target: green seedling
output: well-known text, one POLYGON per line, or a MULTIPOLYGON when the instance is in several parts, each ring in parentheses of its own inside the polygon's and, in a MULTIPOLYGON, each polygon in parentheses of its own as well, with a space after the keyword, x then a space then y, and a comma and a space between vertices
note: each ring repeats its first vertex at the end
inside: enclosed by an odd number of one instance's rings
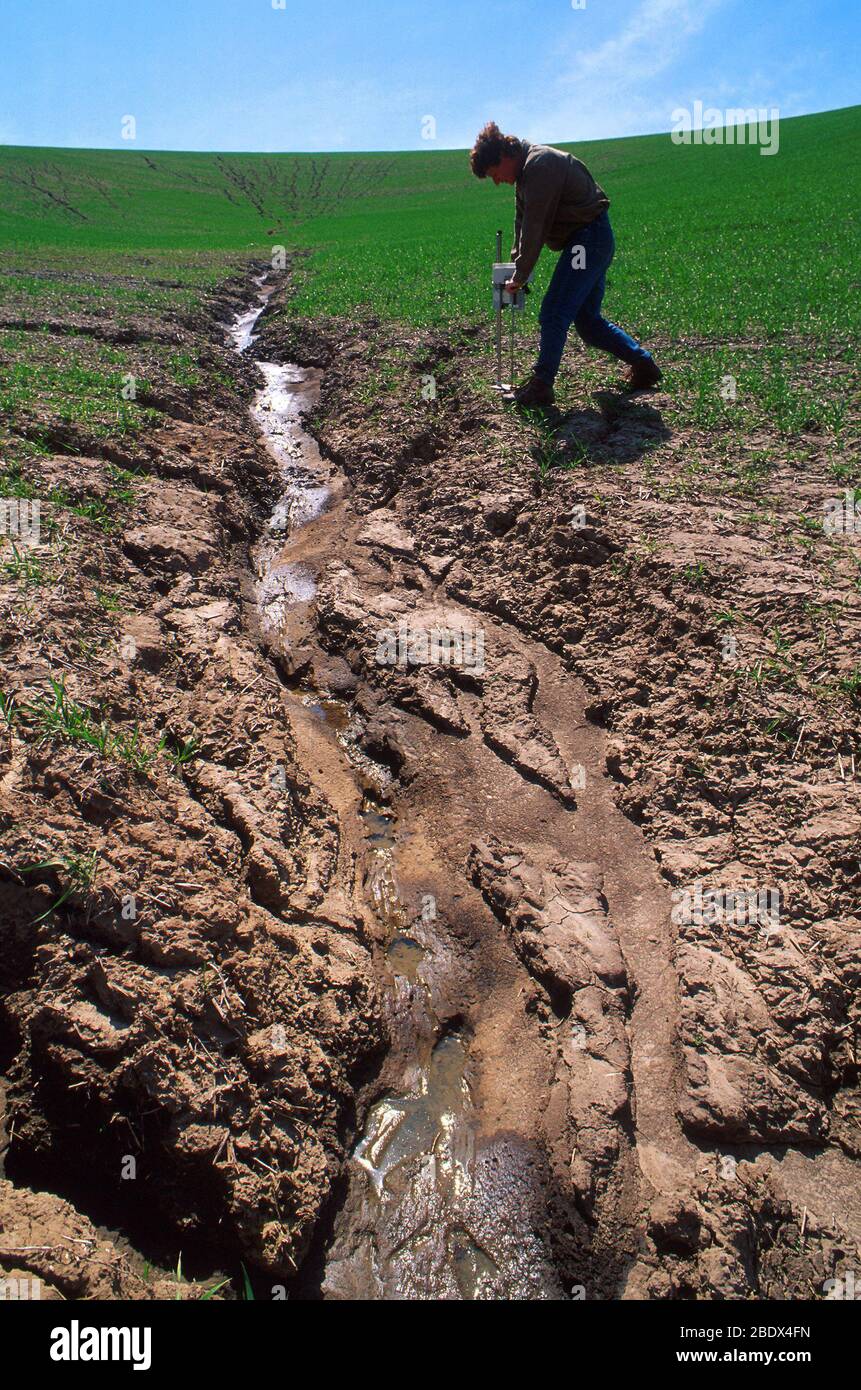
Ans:
POLYGON ((40 561, 26 549, 22 553, 13 542, 12 547, 12 558, 4 562, 2 566, 3 573, 25 587, 30 587, 44 584, 46 580, 40 561))
POLYGON ((22 873, 26 874, 49 871, 61 871, 67 880, 67 885, 55 902, 43 913, 32 921, 34 925, 44 921, 74 894, 89 896, 95 884, 98 867, 98 851, 94 851, 87 855, 72 853, 23 867, 22 873))

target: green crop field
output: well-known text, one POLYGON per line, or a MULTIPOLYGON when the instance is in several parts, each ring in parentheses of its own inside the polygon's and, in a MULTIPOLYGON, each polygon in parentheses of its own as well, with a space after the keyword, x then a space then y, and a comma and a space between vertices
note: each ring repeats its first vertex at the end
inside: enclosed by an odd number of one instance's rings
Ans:
MULTIPOLYGON (((294 267, 295 292, 287 312, 304 315, 369 313, 425 326, 490 319, 488 280, 497 226, 504 228, 508 252, 513 192, 472 178, 464 152, 345 155, 225 155, 61 150, 0 147, 0 410, 7 423, 44 391, 61 418, 71 402, 85 415, 123 373, 122 353, 92 341, 74 360, 53 328, 108 317, 119 328, 191 315, 201 295, 251 260, 269 260, 274 245, 305 253, 294 267), (43 342, 18 330, 35 322, 44 328, 43 342)), ((608 191, 619 251, 610 278, 605 311, 650 344, 674 351, 672 383, 695 419, 706 424, 721 417, 720 380, 732 373, 744 403, 737 417, 748 429, 764 423, 782 433, 813 427, 844 440, 852 417, 847 382, 858 330, 859 209, 853 163, 861 130, 861 106, 781 122, 779 154, 764 156, 756 146, 675 146, 667 134, 573 145, 608 191)), ((166 379, 181 380, 188 366, 159 346, 152 359, 166 379)), ((122 432, 144 421, 134 407, 113 412, 107 425, 122 432)), ((554 258, 544 253, 535 289, 549 277, 554 258)), ((533 328, 540 295, 534 294, 523 329, 533 328)), ((490 352, 489 331, 478 350, 490 352)))

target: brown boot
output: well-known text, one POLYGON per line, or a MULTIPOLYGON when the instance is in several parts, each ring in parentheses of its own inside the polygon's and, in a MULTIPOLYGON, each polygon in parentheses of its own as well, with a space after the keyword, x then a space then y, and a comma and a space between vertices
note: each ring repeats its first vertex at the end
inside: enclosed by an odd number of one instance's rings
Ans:
POLYGON ((529 380, 518 388, 514 394, 514 399, 517 405, 524 408, 542 408, 552 406, 555 399, 553 387, 534 374, 529 380))
POLYGON ((663 373, 654 360, 649 359, 632 365, 629 376, 628 390, 635 391, 655 388, 662 379, 663 373))

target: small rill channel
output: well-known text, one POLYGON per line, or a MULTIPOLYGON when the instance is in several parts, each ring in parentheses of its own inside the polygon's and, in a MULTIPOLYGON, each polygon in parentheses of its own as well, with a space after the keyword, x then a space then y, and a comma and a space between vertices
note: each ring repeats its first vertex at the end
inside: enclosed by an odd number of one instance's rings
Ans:
MULTIPOLYGON (((519 1176, 516 1162, 491 1142, 479 1143, 470 1086, 469 1036, 458 1022, 442 1025, 432 1005, 446 968, 446 953, 432 901, 413 919, 400 898, 396 864, 400 831, 391 805, 365 791, 356 825, 340 827, 345 845, 360 845, 366 896, 380 924, 388 986, 387 1010, 400 1083, 371 1107, 365 1130, 353 1151, 346 1199, 336 1219, 322 1281, 323 1298, 363 1300, 521 1298, 560 1297, 547 1256, 522 1212, 528 1204, 528 1180, 519 1176)), ((255 588, 261 631, 273 644, 284 643, 290 614, 313 604, 318 588, 314 569, 294 554, 301 529, 325 516, 343 480, 326 463, 300 422, 319 397, 320 371, 258 359, 262 382, 250 412, 281 472, 282 490, 254 556, 255 588)), ((313 741, 335 742, 359 789, 368 787, 368 770, 351 738, 352 711, 348 704, 317 690, 296 692, 313 741)), ((275 289, 264 274, 256 279, 257 304, 237 315, 227 331, 236 352, 245 353, 256 341, 255 328, 275 289)), ((342 539, 333 529, 332 554, 339 553, 342 539)))

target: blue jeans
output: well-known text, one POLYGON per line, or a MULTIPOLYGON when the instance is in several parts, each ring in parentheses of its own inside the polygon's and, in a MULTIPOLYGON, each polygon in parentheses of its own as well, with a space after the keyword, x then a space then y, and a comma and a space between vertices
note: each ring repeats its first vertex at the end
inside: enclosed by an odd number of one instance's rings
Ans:
POLYGON ((608 215, 605 211, 591 223, 575 232, 561 254, 541 307, 539 318, 541 332, 539 356, 534 370, 537 377, 552 385, 559 369, 568 333, 571 325, 586 344, 608 352, 630 364, 651 361, 651 355, 624 331, 604 318, 600 312, 606 284, 606 272, 614 256, 615 243, 608 215), (574 266, 575 253, 578 267, 574 266))

